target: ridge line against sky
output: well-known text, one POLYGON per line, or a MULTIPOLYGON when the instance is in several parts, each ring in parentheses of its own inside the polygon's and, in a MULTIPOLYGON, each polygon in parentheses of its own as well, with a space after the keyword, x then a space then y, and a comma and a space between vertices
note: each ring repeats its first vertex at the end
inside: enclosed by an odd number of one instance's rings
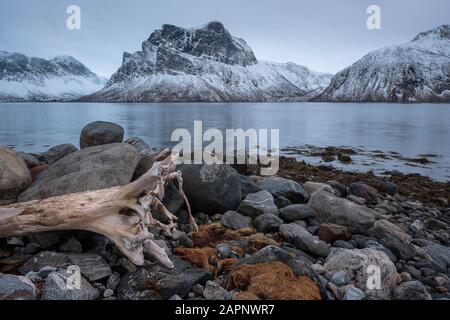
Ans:
POLYGON ((389 45, 411 41, 418 33, 449 23, 450 0, 339 0, 229 0, 225 2, 217 0, 131 0, 127 1, 115 0, 1 0, 0 5, 0 50, 19 52, 31 56, 49 58, 59 55, 72 55, 100 76, 109 77, 121 65, 123 52, 133 52, 141 50, 141 44, 155 29, 160 29, 162 24, 171 24, 183 27, 197 27, 214 20, 222 22, 232 35, 244 39, 253 50, 258 60, 281 62, 292 62, 306 66, 315 71, 335 73, 352 64, 371 51, 389 45), (66 25, 66 8, 73 3, 81 7, 81 30, 67 30, 66 25), (366 8, 374 4, 381 7, 381 30, 368 30, 366 24, 367 17, 366 8))

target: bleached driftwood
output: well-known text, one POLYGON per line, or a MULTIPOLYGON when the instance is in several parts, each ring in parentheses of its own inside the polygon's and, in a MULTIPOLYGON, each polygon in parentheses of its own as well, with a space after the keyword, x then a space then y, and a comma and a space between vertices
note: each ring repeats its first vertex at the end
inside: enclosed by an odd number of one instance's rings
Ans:
MULTIPOLYGON (((164 196, 164 185, 171 180, 177 180, 180 193, 185 200, 190 217, 191 230, 195 232, 198 228, 192 216, 189 203, 182 189, 182 177, 181 172, 175 171, 177 158, 171 155, 164 160, 155 162, 151 169, 137 180, 127 185, 99 190, 83 192, 27 202, 0 207, 0 238, 38 232, 62 230, 86 230, 101 234, 108 238, 136 265, 144 264, 143 250, 147 252, 164 265, 172 268, 172 263, 163 249, 154 242, 154 236, 148 228, 160 227, 166 236, 177 238, 178 233, 174 215, 165 208, 161 201, 164 196), (153 218, 152 214, 156 209, 167 217, 169 222, 164 224, 153 218)), ((157 160, 166 155, 169 150, 165 150, 157 156, 157 160)))

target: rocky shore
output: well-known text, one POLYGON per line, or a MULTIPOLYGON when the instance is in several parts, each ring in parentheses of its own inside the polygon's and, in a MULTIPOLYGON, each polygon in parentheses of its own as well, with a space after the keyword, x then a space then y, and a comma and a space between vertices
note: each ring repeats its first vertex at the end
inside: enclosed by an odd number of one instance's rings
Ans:
MULTIPOLYGON (((189 216, 183 200, 173 183, 167 184, 163 204, 178 217, 179 234, 176 239, 165 238, 161 229, 156 235, 156 241, 168 254, 174 265, 172 270, 147 257, 144 266, 135 266, 106 237, 85 231, 54 231, 0 239, 0 299, 85 300, 112 299, 206 299, 221 300, 244 299, 338 300, 384 299, 409 300, 450 299, 450 248, 449 244, 450 200, 450 183, 437 182, 422 176, 389 172, 381 177, 371 173, 344 172, 325 165, 315 166, 282 156, 278 176, 258 177, 259 166, 243 165, 180 165, 184 183, 183 187, 200 230, 190 236, 189 216), (66 284, 73 265, 79 267, 82 276, 79 290, 68 288, 66 284)), ((124 141, 124 131, 119 125, 103 122, 94 122, 85 127, 80 134, 80 149, 70 144, 59 145, 39 154, 28 154, 0 147, 0 205, 36 200, 72 193, 124 185, 135 180, 151 168, 157 151, 135 136, 124 141)))

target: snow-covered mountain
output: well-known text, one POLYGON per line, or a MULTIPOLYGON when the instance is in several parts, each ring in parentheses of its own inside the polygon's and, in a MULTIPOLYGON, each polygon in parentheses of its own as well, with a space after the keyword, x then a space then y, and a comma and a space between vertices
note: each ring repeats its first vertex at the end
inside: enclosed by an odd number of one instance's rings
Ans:
POLYGON ((0 102, 41 101, 62 101, 75 99, 97 91, 105 85, 106 79, 99 77, 85 66, 74 58, 70 56, 59 56, 49 60, 26 56, 22 54, 0 51, 0 102))
POLYGON ((444 25, 429 31, 421 33, 408 43, 391 46, 374 51, 368 54, 351 66, 336 74, 333 78, 329 86, 316 100, 325 101, 402 102, 450 102, 450 25, 444 25))
POLYGON ((283 64, 268 62, 258 62, 252 50, 244 40, 232 36, 220 22, 213 21, 200 28, 187 29, 171 25, 163 25, 162 29, 154 31, 142 45, 142 50, 132 54, 124 52, 122 65, 113 75, 102 90, 79 100, 83 101, 158 102, 194 101, 203 102, 240 101, 301 101, 317 96, 329 83, 332 75, 312 71, 305 67, 291 63, 283 64))

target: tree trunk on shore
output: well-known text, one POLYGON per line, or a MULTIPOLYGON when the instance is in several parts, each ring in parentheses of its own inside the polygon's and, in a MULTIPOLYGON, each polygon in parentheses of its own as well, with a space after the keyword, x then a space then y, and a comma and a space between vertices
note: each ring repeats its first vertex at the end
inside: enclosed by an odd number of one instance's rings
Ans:
MULTIPOLYGON (((148 172, 135 181, 127 185, 99 190, 76 193, 61 196, 21 203, 16 203, 6 206, 0 207, 0 237, 4 237, 38 232, 62 230, 86 230, 101 234, 109 238, 136 266, 144 263, 143 251, 146 251, 165 266, 172 267, 173 265, 164 250, 155 243, 153 234, 149 232, 148 227, 157 226, 164 230, 165 235, 176 238, 178 233, 174 215, 165 208, 161 201, 164 196, 164 185, 171 180, 177 180, 179 185, 179 192, 184 197, 190 216, 192 229, 196 232, 197 226, 191 214, 189 203, 182 189, 182 181, 181 172, 175 170, 177 158, 170 156, 164 160, 156 162, 148 172), (169 220, 169 224, 164 224, 153 218, 151 213, 155 210, 162 212, 169 220)), ((156 157, 161 158, 167 154, 169 150, 165 150, 156 157)))

